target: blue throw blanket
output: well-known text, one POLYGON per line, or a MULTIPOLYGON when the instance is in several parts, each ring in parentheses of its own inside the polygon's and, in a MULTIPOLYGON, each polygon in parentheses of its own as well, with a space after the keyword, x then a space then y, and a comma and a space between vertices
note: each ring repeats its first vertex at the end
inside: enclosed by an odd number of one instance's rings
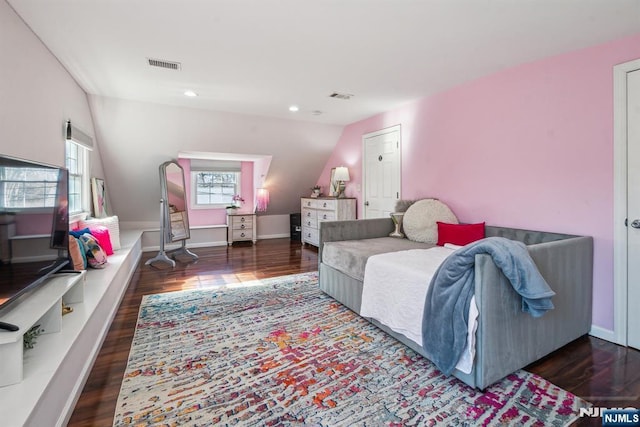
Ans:
POLYGON ((489 254, 496 265, 510 281, 513 287, 522 297, 522 310, 536 317, 542 316, 546 311, 553 308, 551 296, 555 295, 538 270, 523 243, 500 237, 491 237, 477 241, 458 250, 452 254, 440 265, 431 282, 426 298, 422 325, 423 347, 429 359, 444 373, 448 375, 453 371, 466 345, 469 304, 474 293, 474 285, 475 273, 474 266, 476 254, 489 254))

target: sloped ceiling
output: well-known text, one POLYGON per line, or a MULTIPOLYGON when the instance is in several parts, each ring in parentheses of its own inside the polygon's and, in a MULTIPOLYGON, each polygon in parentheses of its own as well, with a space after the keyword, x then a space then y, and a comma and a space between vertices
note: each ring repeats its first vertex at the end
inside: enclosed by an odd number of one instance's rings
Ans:
POLYGON ((205 0, 7 0, 17 12, 89 94, 204 109, 344 125, 506 67, 600 43, 640 32, 640 0, 205 0), (180 72, 150 67, 147 58, 181 62, 180 72), (356 95, 347 102, 328 97, 333 92, 356 95), (188 99, 183 94, 189 88, 200 96, 188 99), (301 107, 297 114, 287 111, 291 103, 301 107))
POLYGON ((186 151, 273 155, 266 183, 272 190, 269 214, 297 212, 299 195, 305 195, 320 175, 345 125, 511 66, 601 43, 640 32, 640 0, 262 0, 6 0, 88 94, 103 166, 113 208, 126 221, 156 220, 159 191, 157 165, 186 151), (148 58, 181 62, 179 71, 148 66, 148 58), (334 92, 354 95, 349 101, 329 97, 334 92), (184 97, 185 90, 193 90, 200 96, 184 97), (287 110, 293 104, 300 106, 298 113, 287 110))
POLYGON ((180 152, 194 152, 233 153, 248 155, 269 155, 273 157, 264 185, 270 189, 271 200, 267 214, 286 214, 300 211, 299 197, 308 196, 342 131, 342 126, 293 121, 156 104, 95 96, 89 98, 97 136, 101 144, 100 150, 113 211, 126 221, 158 221, 160 190, 158 166, 165 161, 178 158, 180 152))

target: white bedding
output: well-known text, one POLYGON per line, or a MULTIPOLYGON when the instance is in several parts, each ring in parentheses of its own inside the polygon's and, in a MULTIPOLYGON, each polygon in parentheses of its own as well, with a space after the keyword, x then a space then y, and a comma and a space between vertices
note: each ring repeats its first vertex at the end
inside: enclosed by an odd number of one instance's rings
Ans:
MULTIPOLYGON (((374 255, 368 258, 365 269, 360 315, 375 319, 394 331, 402 334, 422 347, 422 322, 425 299, 431 280, 439 266, 447 256, 454 252, 455 248, 437 246, 429 249, 415 249, 374 255)), ((475 350, 475 332, 477 325, 478 310, 473 296, 469 309, 469 324, 467 344, 456 368, 465 373, 471 373, 475 350)))

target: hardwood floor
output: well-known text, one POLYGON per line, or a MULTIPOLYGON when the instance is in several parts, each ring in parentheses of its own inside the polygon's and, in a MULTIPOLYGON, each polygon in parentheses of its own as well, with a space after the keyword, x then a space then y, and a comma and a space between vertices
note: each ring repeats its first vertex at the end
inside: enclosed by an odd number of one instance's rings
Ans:
MULTIPOLYGON (((157 269, 144 265, 146 260, 153 257, 156 253, 145 253, 132 279, 68 425, 73 426, 111 426, 123 373, 125 369, 142 296, 148 294, 181 290, 317 270, 317 250, 312 247, 301 247, 300 242, 292 242, 287 239, 260 240, 255 246, 239 242, 232 247, 214 247, 191 250, 200 257, 196 263, 178 263, 175 269, 164 267, 157 269)), ((640 407, 640 352, 622 347, 591 337, 583 337, 526 368, 557 385, 602 407, 640 407)), ((601 419, 581 419, 576 425, 601 425, 601 419)))

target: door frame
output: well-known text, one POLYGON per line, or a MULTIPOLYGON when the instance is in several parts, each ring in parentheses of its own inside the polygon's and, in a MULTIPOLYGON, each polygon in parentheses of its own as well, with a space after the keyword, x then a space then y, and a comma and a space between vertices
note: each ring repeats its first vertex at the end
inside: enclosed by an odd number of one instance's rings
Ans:
POLYGON ((601 328, 594 335, 627 347, 627 317, 628 313, 627 300, 628 293, 627 228, 625 221, 627 217, 627 117, 627 73, 640 69, 640 59, 613 66, 614 127, 614 182, 613 233, 614 245, 613 249, 614 297, 614 331, 607 331, 601 328))
POLYGON ((397 124, 392 126, 368 133, 362 135, 362 193, 361 191, 362 197, 360 201, 360 211, 362 214, 362 218, 365 218, 365 208, 367 183, 366 182, 366 139, 397 131, 399 136, 398 145, 398 163, 397 174, 398 190, 401 199, 402 195, 402 133, 401 124, 397 124))

